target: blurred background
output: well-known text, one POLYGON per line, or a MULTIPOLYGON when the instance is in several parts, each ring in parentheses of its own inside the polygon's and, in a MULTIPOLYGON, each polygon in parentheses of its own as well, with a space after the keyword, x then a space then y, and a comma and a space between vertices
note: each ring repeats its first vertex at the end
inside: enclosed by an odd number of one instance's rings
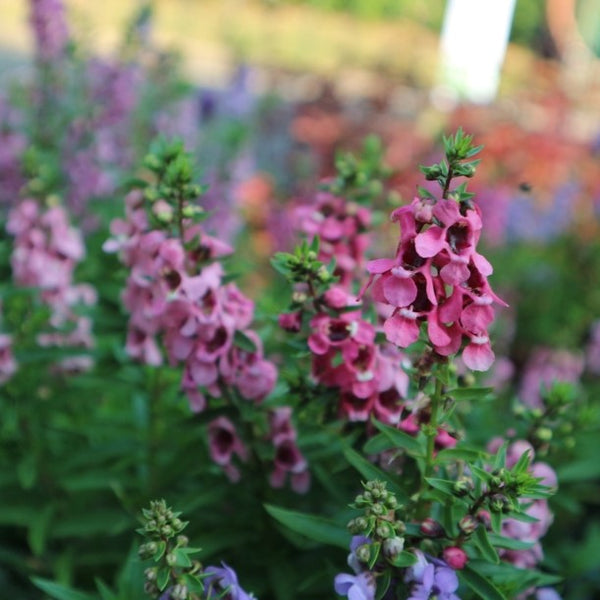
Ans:
MULTIPOLYGON (((600 463, 597 459, 600 371, 600 0, 90 0, 65 0, 68 33, 61 32, 63 46, 50 61, 36 45, 30 15, 38 0, 0 0, 0 208, 14 206, 25 184, 22 165, 28 146, 39 146, 53 178, 49 189, 62 195, 75 223, 86 231, 89 259, 81 271, 81 280, 101 280, 98 329, 106 338, 97 354, 99 381, 83 374, 79 388, 58 389, 53 400, 68 408, 79 405, 83 388, 96 395, 116 369, 130 367, 121 347, 125 322, 119 298, 122 281, 111 280, 115 268, 101 251, 111 217, 122 215, 122 187, 158 132, 181 135, 197 160, 210 187, 202 202, 216 217, 207 224, 220 239, 244 245, 234 260, 241 287, 257 299, 257 315, 272 315, 284 309, 285 291, 268 262, 274 251, 289 250, 297 236, 288 206, 313 199, 318 180, 332 175, 339 150, 359 150, 368 134, 380 137, 380 151, 392 174, 385 186, 391 200, 379 202, 382 228, 370 249, 373 256, 390 255, 398 235, 384 226, 391 208, 411 200, 424 179, 417 166, 440 160, 440 138, 460 126, 484 147, 476 176, 469 184, 484 214, 483 250, 495 267, 492 284, 511 307, 500 315, 494 334, 498 366, 486 384, 496 385, 503 408, 469 415, 477 439, 508 425, 513 399, 539 398, 540 387, 562 379, 574 387, 573 422, 540 449, 540 455, 557 469, 561 488, 551 503, 556 521, 544 542, 544 568, 565 576, 564 598, 591 600, 600 589, 600 463)), ((137 457, 132 453, 116 466, 96 464, 97 450, 90 451, 90 464, 69 464, 70 446, 54 451, 55 496, 29 472, 31 452, 18 429, 19 402, 14 402, 14 418, 0 432, 0 440, 7 447, 0 514, 0 556, 10 566, 0 572, 0 583, 17 598, 32 598, 28 578, 33 572, 88 588, 94 574, 110 575, 122 561, 121 549, 129 546, 136 511, 149 492, 131 475, 137 457), (89 518, 91 506, 108 507, 105 520, 89 518), (55 504, 60 520, 39 508, 55 504), (11 464, 21 461, 14 479, 11 464)), ((155 494, 171 493, 198 466, 191 463, 198 434, 188 432, 189 446, 176 447, 167 427, 160 440, 180 462, 167 456, 155 494)), ((102 392, 110 410, 100 414, 100 424, 111 411, 129 425, 121 430, 107 426, 98 437, 129 436, 132 449, 144 448, 136 434, 138 415, 120 415, 130 390, 102 392)), ((202 545, 215 553, 223 548, 246 557, 243 542, 215 544, 209 519, 202 545)), ((13 386, 15 398, 36 397, 40 388, 25 375, 13 386)), ((52 37, 54 0, 48 0, 44 33, 52 37)), ((196 487, 180 498, 182 511, 195 506, 196 487)), ((9 282, 8 242, 4 239, 3 273, 9 282)), ((331 597, 331 576, 322 582, 323 597, 331 597)), ((260 591, 264 576, 250 573, 260 591)), ((39 446, 40 465, 51 454, 39 446)), ((46 410, 49 418, 60 419, 60 410, 46 410)), ((261 508, 250 522, 265 522, 261 508)), ((309 586, 305 598, 318 598, 309 586)))

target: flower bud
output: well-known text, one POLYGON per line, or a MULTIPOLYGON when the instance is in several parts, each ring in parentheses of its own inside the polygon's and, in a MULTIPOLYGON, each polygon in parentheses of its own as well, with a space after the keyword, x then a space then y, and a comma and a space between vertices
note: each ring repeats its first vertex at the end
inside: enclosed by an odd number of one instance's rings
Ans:
POLYGON ((177 556, 173 553, 167 553, 165 557, 165 562, 166 560, 167 565, 171 566, 175 566, 175 565, 177 561, 177 556))
POLYGON ((534 434, 537 439, 544 442, 548 442, 552 440, 553 434, 551 429, 547 427, 540 427, 535 430, 534 434))
POLYGON ((187 600, 188 596, 188 587, 182 584, 178 584, 173 587, 170 594, 170 598, 173 600, 187 600))
POLYGON ((394 531, 393 527, 389 522, 385 521, 383 523, 381 520, 376 528, 375 533, 376 537, 380 539, 385 539, 389 538, 394 535, 394 531))
POLYGON ((430 537, 441 537, 444 533, 443 529, 439 523, 433 519, 428 517, 421 523, 420 530, 423 535, 430 537))
POLYGON ((301 311, 290 313, 284 313, 279 315, 278 322, 280 327, 286 331, 295 333, 300 331, 301 327, 301 311))
POLYGON ((462 518, 459 522, 459 527, 460 531, 467 535, 471 535, 477 528, 479 524, 476 518, 472 515, 468 514, 462 518))
POLYGON ((464 550, 455 546, 444 548, 443 554, 443 558, 445 561, 452 569, 459 570, 463 569, 467 562, 468 562, 468 558, 464 550))
POLYGON ((357 558, 360 562, 366 563, 370 560, 371 552, 369 544, 363 544, 356 549, 355 554, 357 558))
POLYGON ((456 495, 460 496, 464 496, 468 494, 473 488, 473 482, 469 478, 465 477, 460 477, 454 484, 454 491, 456 495))
POLYGON ((403 551, 404 547, 405 540, 401 537, 396 536, 391 538, 387 539, 383 542, 383 551, 384 555, 387 559, 392 560, 399 554, 403 551))
POLYGON ((396 497, 392 494, 388 494, 384 501, 386 507, 392 510, 396 509, 398 506, 398 502, 396 497))
POLYGON ((187 547, 189 543, 189 539, 184 535, 180 535, 176 537, 177 546, 180 547, 187 547))
POLYGON ((151 582, 156 581, 157 575, 157 571, 156 567, 152 567, 145 569, 144 574, 146 581, 147 581, 151 582))
POLYGON ((495 512, 503 512, 508 506, 508 501, 507 497, 502 494, 494 494, 490 499, 490 509, 495 512))
POLYGON ((384 507, 380 504, 376 503, 371 506, 369 510, 371 514, 379 516, 383 515, 386 512, 384 507))
POLYGON ((405 533, 406 529, 406 524, 402 521, 397 519, 394 523, 394 527, 395 531, 399 534, 401 534, 405 533))

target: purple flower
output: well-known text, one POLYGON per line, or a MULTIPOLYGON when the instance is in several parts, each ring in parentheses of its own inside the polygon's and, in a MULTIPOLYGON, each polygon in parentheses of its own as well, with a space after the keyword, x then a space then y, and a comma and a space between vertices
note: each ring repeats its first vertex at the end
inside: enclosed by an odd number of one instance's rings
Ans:
POLYGON ((370 544, 371 542, 370 538, 363 536, 353 536, 350 546, 350 550, 351 552, 348 556, 347 563, 357 574, 364 570, 364 567, 359 559, 356 554, 356 550, 360 547, 366 544, 370 544))
POLYGON ((239 585, 235 571, 230 567, 222 562, 223 567, 208 566, 204 571, 208 576, 204 581, 207 591, 206 600, 215 600, 222 597, 222 592, 227 591, 227 595, 223 597, 228 600, 253 600, 253 595, 246 592, 239 585))
POLYGON ((407 583, 414 583, 408 600, 427 600, 433 596, 438 600, 461 600, 454 593, 458 587, 458 579, 455 572, 444 561, 432 558, 428 559, 423 553, 418 550, 414 552, 417 556, 417 563, 408 569, 405 579, 407 583))
POLYGON ((353 575, 344 573, 339 574, 335 577, 334 586, 336 593, 340 595, 345 596, 350 600, 374 600, 376 589, 375 581, 373 575, 369 572, 364 572, 357 575, 353 575))

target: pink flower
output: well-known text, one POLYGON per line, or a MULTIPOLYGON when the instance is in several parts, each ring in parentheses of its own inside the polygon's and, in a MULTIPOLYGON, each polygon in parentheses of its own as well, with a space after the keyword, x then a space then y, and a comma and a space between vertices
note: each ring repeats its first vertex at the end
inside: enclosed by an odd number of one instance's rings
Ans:
POLYGON ((240 478, 240 473, 238 468, 231 463, 232 459, 235 454, 244 462, 248 460, 248 452, 245 446, 237 435, 235 427, 231 421, 225 417, 220 417, 210 422, 208 427, 209 449, 211 457, 216 464, 222 467, 229 478, 233 482, 237 482, 240 478))
POLYGON ((270 477, 270 483, 272 487, 278 488, 284 486, 288 473, 289 475, 292 489, 298 493, 305 493, 310 487, 310 475, 307 462, 296 444, 296 431, 291 421, 292 409, 288 407, 280 407, 271 411, 269 419, 270 429, 269 437, 275 448, 274 469, 270 477))
POLYGON ((479 209, 463 209, 454 200, 440 200, 433 204, 417 198, 409 205, 395 210, 391 219, 400 222, 401 234, 395 258, 371 260, 366 267, 371 275, 366 287, 372 286, 373 299, 387 308, 383 329, 389 341, 404 349, 419 339, 422 323, 426 323, 427 338, 437 353, 444 356, 458 352, 463 342, 467 342, 462 355, 465 365, 473 370, 486 371, 495 360, 486 331, 494 316, 491 303, 504 304, 491 290, 486 278, 492 273, 492 267, 486 259, 475 251, 482 227, 479 209))

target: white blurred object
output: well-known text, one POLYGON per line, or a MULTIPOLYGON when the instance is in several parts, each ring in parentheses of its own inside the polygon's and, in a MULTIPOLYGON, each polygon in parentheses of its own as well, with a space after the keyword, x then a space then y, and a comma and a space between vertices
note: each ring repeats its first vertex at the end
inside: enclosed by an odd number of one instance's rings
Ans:
POLYGON ((440 59, 440 67, 437 86, 433 96, 434 100, 454 98, 479 103, 489 103, 496 97, 502 67, 510 33, 516 0, 448 0, 445 15, 441 38, 440 59))

